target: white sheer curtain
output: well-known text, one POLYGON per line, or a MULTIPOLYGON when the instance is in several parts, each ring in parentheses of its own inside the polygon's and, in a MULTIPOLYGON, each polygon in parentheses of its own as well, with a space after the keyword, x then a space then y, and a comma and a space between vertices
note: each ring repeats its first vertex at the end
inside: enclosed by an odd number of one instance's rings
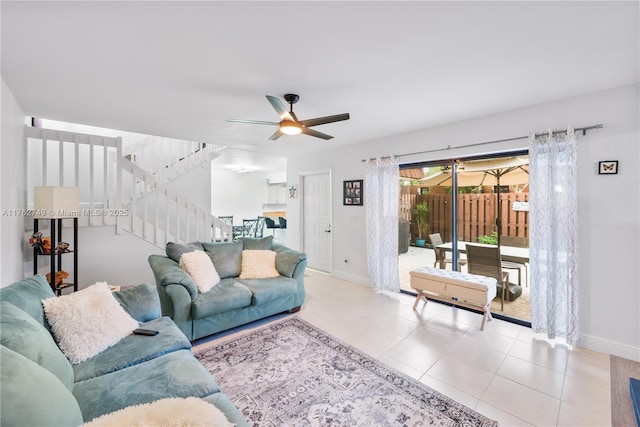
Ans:
POLYGON ((529 138, 530 153, 530 241, 532 330, 536 333, 546 333, 549 338, 564 338, 570 346, 576 344, 578 337, 578 301, 577 256, 577 140, 573 129, 569 128, 566 132, 554 132, 550 130, 548 134, 537 138, 533 135, 529 138))
POLYGON ((367 256, 370 285, 374 290, 399 292, 398 247, 398 220, 399 198, 399 167, 397 158, 370 159, 367 163, 364 185, 364 200, 366 211, 367 256))

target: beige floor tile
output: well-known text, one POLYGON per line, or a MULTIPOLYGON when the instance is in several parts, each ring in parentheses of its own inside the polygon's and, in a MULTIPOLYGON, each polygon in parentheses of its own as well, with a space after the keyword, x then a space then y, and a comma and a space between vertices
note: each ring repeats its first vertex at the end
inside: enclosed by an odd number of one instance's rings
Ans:
POLYGON ((460 340, 447 354, 448 357, 452 357, 484 370, 495 374, 507 355, 506 354, 466 340, 460 340))
POLYGON ((494 377, 493 373, 476 367, 460 360, 451 357, 445 356, 438 361, 426 374, 456 388, 476 398, 480 398, 494 377))
POLYGON ((610 357, 604 354, 589 350, 577 348, 570 352, 568 358, 566 374, 569 376, 593 383, 606 388, 610 387, 610 357))
POLYGON ((565 374, 569 352, 568 348, 563 346, 554 346, 544 340, 521 341, 517 339, 510 350, 509 355, 541 366, 565 374))
POLYGON ((593 419, 609 419, 611 414, 611 396, 610 387, 604 387, 589 380, 584 380, 566 375, 562 396, 562 401, 591 414, 593 419))
POLYGON ((554 371, 533 363, 511 356, 507 356, 497 372, 497 375, 515 382, 526 386, 560 400, 562 393, 564 377, 562 373, 554 371))
POLYGON ((561 402, 558 422, 557 426, 570 427, 605 427, 611 425, 611 418, 605 414, 596 413, 592 411, 587 411, 582 408, 572 405, 566 402, 561 402))
POLYGON ((534 424, 529 423, 494 406, 482 401, 480 401, 474 409, 489 418, 497 421, 500 427, 523 427, 534 426, 534 424))
POLYGON ((559 411, 560 401, 545 394, 499 376, 495 376, 493 380, 480 400, 496 407, 518 418, 537 426, 549 426, 556 425, 559 411))
POLYGON ((469 330, 468 333, 462 338, 464 339, 497 351, 507 353, 510 349, 515 341, 515 338, 511 338, 503 335, 492 332, 489 327, 485 327, 484 331, 473 329, 469 330))
POLYGON ((472 409, 474 409, 480 400, 462 391, 427 374, 420 377, 420 381, 429 387, 439 392, 472 409))

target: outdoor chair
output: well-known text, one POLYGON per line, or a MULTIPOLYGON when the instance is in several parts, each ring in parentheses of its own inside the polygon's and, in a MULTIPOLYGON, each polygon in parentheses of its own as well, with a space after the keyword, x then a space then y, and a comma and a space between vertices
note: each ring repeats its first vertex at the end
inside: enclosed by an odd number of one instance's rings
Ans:
MULTIPOLYGON (((522 286, 521 273, 521 268, 524 267, 525 269, 525 285, 528 286, 528 263, 515 262, 511 261, 502 261, 502 269, 517 270, 518 274, 518 285, 522 286)), ((518 247, 528 247, 528 240, 526 237, 508 236, 500 236, 500 244, 505 246, 518 247)))
POLYGON ((504 311, 504 303, 506 297, 509 300, 515 300, 522 292, 522 287, 509 284, 509 274, 503 271, 500 250, 498 246, 481 246, 466 243, 467 265, 467 273, 490 277, 497 279, 497 295, 500 295, 501 301, 501 311, 504 311))
MULTIPOLYGON (((433 234, 429 234, 429 239, 431 243, 434 250, 435 256, 434 269, 440 264, 444 262, 446 269, 446 264, 453 264, 453 258, 447 256, 448 251, 443 250, 439 250, 435 247, 444 243, 439 232, 433 234)), ((458 257, 458 271, 461 271, 461 266, 466 264, 467 260, 462 257, 458 257)))

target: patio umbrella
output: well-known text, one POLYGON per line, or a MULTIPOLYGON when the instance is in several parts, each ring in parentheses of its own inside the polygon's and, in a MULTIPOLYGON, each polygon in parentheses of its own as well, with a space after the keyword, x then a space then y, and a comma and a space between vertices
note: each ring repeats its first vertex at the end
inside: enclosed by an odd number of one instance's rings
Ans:
MULTIPOLYGON (((497 186, 498 210, 498 215, 496 219, 496 225, 498 229, 498 245, 500 245, 501 227, 501 221, 500 214, 501 210, 500 189, 500 185, 511 185, 528 184, 529 180, 528 166, 529 162, 527 157, 512 157, 508 158, 471 161, 460 162, 458 176, 458 187, 475 186, 497 186)), ((445 170, 420 180, 422 185, 431 186, 452 186, 452 175, 450 170, 445 170)))

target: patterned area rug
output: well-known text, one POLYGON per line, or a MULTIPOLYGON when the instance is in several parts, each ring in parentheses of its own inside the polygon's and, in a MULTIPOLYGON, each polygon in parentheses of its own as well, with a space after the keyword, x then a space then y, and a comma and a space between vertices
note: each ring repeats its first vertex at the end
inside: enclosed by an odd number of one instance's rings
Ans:
POLYGON ((296 317, 291 317, 242 336, 198 351, 194 354, 214 376, 222 389, 243 413, 252 426, 427 426, 497 426, 497 423, 433 390, 416 380, 387 366, 352 347, 341 342, 315 327, 296 317))

